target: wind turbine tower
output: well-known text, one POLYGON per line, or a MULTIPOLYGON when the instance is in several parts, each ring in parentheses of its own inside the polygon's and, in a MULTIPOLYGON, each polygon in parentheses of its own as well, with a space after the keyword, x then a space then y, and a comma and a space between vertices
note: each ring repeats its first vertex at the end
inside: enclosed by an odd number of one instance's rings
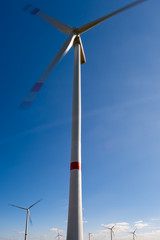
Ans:
POLYGON ((89 236, 89 240, 91 239, 91 237, 92 233, 89 233, 88 236, 89 236))
POLYGON ((24 240, 27 240, 28 230, 28 218, 29 216, 30 225, 32 222, 30 213, 30 209, 42 200, 39 200, 33 204, 27 208, 26 208, 19 206, 11 204, 9 204, 10 206, 18 208, 25 210, 26 210, 27 214, 26 215, 26 222, 25 231, 25 235, 24 240))
POLYGON ((58 61, 69 51, 72 46, 74 46, 74 68, 73 91, 72 114, 72 129, 71 152, 70 175, 70 183, 69 202, 68 215, 67 240, 83 240, 83 230, 82 207, 82 194, 81 171, 81 64, 84 64, 86 61, 82 43, 80 35, 104 21, 116 15, 147 0, 137 0, 124 7, 113 12, 105 16, 93 21, 86 24, 78 28, 69 26, 49 16, 43 12, 38 8, 36 8, 31 5, 27 5, 23 10, 28 11, 33 15, 36 15, 49 23, 60 31, 64 33, 69 35, 67 39, 62 46, 55 57, 40 78, 31 89, 29 93, 25 99, 22 103, 20 107, 25 108, 31 106, 39 91, 44 84, 49 74, 58 61))
POLYGON ((113 230, 116 224, 115 224, 111 227, 104 227, 110 230, 110 232, 111 240, 113 239, 114 230, 113 232, 113 230))
POLYGON ((136 228, 133 232, 129 232, 133 235, 133 240, 135 240, 136 234, 135 233, 137 229, 136 228))
POLYGON ((55 237, 59 239, 57 240, 60 240, 60 237, 64 236, 62 235, 58 232, 57 236, 55 237))

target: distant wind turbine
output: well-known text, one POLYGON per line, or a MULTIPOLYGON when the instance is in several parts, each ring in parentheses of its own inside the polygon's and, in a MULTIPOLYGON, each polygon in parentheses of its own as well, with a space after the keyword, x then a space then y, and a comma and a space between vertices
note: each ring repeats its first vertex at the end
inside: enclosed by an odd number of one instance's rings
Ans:
POLYGON ((109 230, 110 230, 111 238, 111 240, 112 240, 114 232, 113 230, 116 225, 115 223, 112 227, 107 227, 103 226, 106 228, 109 230))
POLYGON ((29 218, 30 224, 32 224, 31 216, 30 213, 30 209, 35 205, 41 201, 41 199, 39 200, 27 208, 26 208, 19 206, 11 204, 9 204, 10 206, 22 209, 27 211, 26 218, 25 234, 25 236, 24 240, 27 240, 28 228, 28 216, 29 218))
POLYGON ((55 237, 59 239, 57 240, 59 240, 61 239, 59 238, 64 236, 62 235, 58 232, 57 236, 55 237))
POLYGON ((136 228, 133 232, 129 232, 133 235, 133 240, 135 240, 136 234, 135 233, 137 229, 136 228))
POLYGON ((88 236, 89 236, 89 240, 91 239, 91 237, 92 233, 89 233, 88 236))
MULTIPOLYGON (((25 99, 19 107, 25 108, 31 106, 38 93, 44 84, 47 78, 51 71, 60 59, 65 56, 72 46, 74 46, 75 53, 74 56, 74 76, 73 85, 72 120, 72 134, 71 153, 70 176, 70 183, 69 204, 68 217, 67 236, 67 240, 83 240, 83 230, 82 207, 82 194, 81 171, 81 64, 85 63, 86 61, 82 43, 80 35, 104 21, 118 14, 139 4, 148 0, 137 0, 105 16, 88 23, 78 28, 76 27, 71 27, 49 16, 43 12, 39 8, 35 8, 31 5, 27 5, 23 10, 25 11, 29 11, 32 15, 36 15, 49 23, 63 33, 70 34, 46 70, 39 79, 34 85, 25 99)), ((96 60, 94 53, 93 49, 93 55, 96 60)))

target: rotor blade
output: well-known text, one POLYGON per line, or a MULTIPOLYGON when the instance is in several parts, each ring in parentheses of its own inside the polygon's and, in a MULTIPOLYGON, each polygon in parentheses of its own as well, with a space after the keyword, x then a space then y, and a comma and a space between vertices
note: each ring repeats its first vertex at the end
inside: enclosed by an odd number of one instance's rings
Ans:
POLYGON ((29 219, 31 226, 32 224, 32 220, 29 212, 29 219))
POLYGON ((27 210, 27 208, 21 207, 16 205, 10 204, 9 203, 10 206, 19 208, 25 210, 27 210))
POLYGON ((112 229, 117 225, 115 224, 110 228, 112 229))
POLYGON ((49 23, 60 31, 64 33, 69 34, 72 32, 72 28, 65 24, 49 16, 43 12, 38 8, 33 7, 32 5, 28 4, 27 6, 22 9, 25 11, 29 11, 32 15, 36 15, 43 19, 49 23))
POLYGON ((87 31, 103 21, 108 19, 114 16, 115 15, 119 14, 119 13, 124 11, 137 5, 145 1, 148 1, 146 0, 138 0, 131 3, 132 4, 126 5, 126 6, 115 11, 107 15, 96 20, 82 26, 75 30, 77 31, 74 31, 78 34, 81 34, 87 31))
POLYGON ((105 228, 111 230, 111 228, 104 226, 103 227, 105 228))
POLYGON ((136 228, 133 233, 135 234, 135 233, 137 229, 138 228, 136 228))
POLYGON ((56 237, 56 238, 61 237, 64 235, 58 234, 56 237))
POLYGON ((30 209, 35 205, 41 201, 42 199, 39 200, 35 202, 35 203, 28 207, 30 208, 27 209, 30 209))
POLYGON ((84 64, 86 61, 86 59, 83 47, 82 42, 80 36, 79 37, 80 42, 81 56, 81 64, 84 64))
POLYGON ((34 85, 31 89, 29 93, 22 103, 21 102, 20 108, 24 109, 30 107, 37 95, 47 78, 47 77, 55 65, 63 56, 67 54, 68 50, 69 51, 73 44, 74 39, 76 35, 72 34, 69 35, 69 36, 62 46, 59 51, 50 64, 46 70, 40 78, 34 85))

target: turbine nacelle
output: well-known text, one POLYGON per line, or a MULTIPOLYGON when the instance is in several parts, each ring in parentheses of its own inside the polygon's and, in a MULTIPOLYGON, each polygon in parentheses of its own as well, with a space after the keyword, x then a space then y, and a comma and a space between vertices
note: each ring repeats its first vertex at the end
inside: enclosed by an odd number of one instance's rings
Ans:
POLYGON ((73 45, 76 46, 74 45, 78 43, 79 45, 80 43, 81 55, 81 64, 84 64, 86 61, 86 59, 83 47, 82 42, 80 36, 81 35, 76 35, 75 39, 74 40, 73 45))
POLYGON ((78 35, 78 30, 77 32, 78 28, 74 26, 73 28, 72 26, 72 32, 76 35, 78 35))

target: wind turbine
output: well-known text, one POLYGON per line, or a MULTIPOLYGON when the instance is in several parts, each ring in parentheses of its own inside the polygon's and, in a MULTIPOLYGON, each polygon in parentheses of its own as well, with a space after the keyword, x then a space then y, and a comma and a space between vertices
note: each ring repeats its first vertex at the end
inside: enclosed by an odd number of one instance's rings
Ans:
POLYGON ((104 227, 110 230, 111 238, 111 240, 112 240, 114 232, 113 230, 116 225, 115 223, 112 227, 104 227))
POLYGON ((57 236, 55 237, 59 239, 58 240, 60 239, 60 237, 64 236, 62 235, 58 232, 57 236))
POLYGON ((92 233, 88 233, 89 239, 90 240, 91 238, 92 233))
POLYGON ((11 204, 9 204, 10 206, 19 208, 27 211, 26 218, 25 234, 25 236, 24 240, 27 240, 28 228, 28 216, 29 218, 30 224, 32 224, 32 222, 30 214, 30 209, 39 202, 41 201, 41 199, 39 200, 27 208, 26 208, 19 206, 11 204))
POLYGON ((136 234, 135 233, 137 229, 136 228, 133 232, 129 232, 133 235, 133 240, 135 240, 136 234))
POLYGON ((63 33, 70 34, 46 70, 32 88, 27 96, 20 106, 20 107, 25 108, 31 106, 39 91, 45 82, 49 74, 53 68, 62 57, 65 56, 72 46, 74 46, 74 76, 73 85, 72 120, 72 134, 71 153, 70 176, 70 183, 69 204, 68 217, 67 236, 67 240, 83 240, 83 232, 82 209, 82 197, 81 174, 81 64, 84 64, 86 61, 82 43, 80 35, 104 21, 112 17, 117 14, 133 7, 147 0, 138 0, 131 3, 126 6, 115 11, 105 16, 93 21, 86 24, 78 28, 69 26, 49 16, 43 12, 39 8, 35 8, 31 5, 27 5, 23 10, 25 11, 29 11, 32 15, 36 15, 49 23, 63 33))

